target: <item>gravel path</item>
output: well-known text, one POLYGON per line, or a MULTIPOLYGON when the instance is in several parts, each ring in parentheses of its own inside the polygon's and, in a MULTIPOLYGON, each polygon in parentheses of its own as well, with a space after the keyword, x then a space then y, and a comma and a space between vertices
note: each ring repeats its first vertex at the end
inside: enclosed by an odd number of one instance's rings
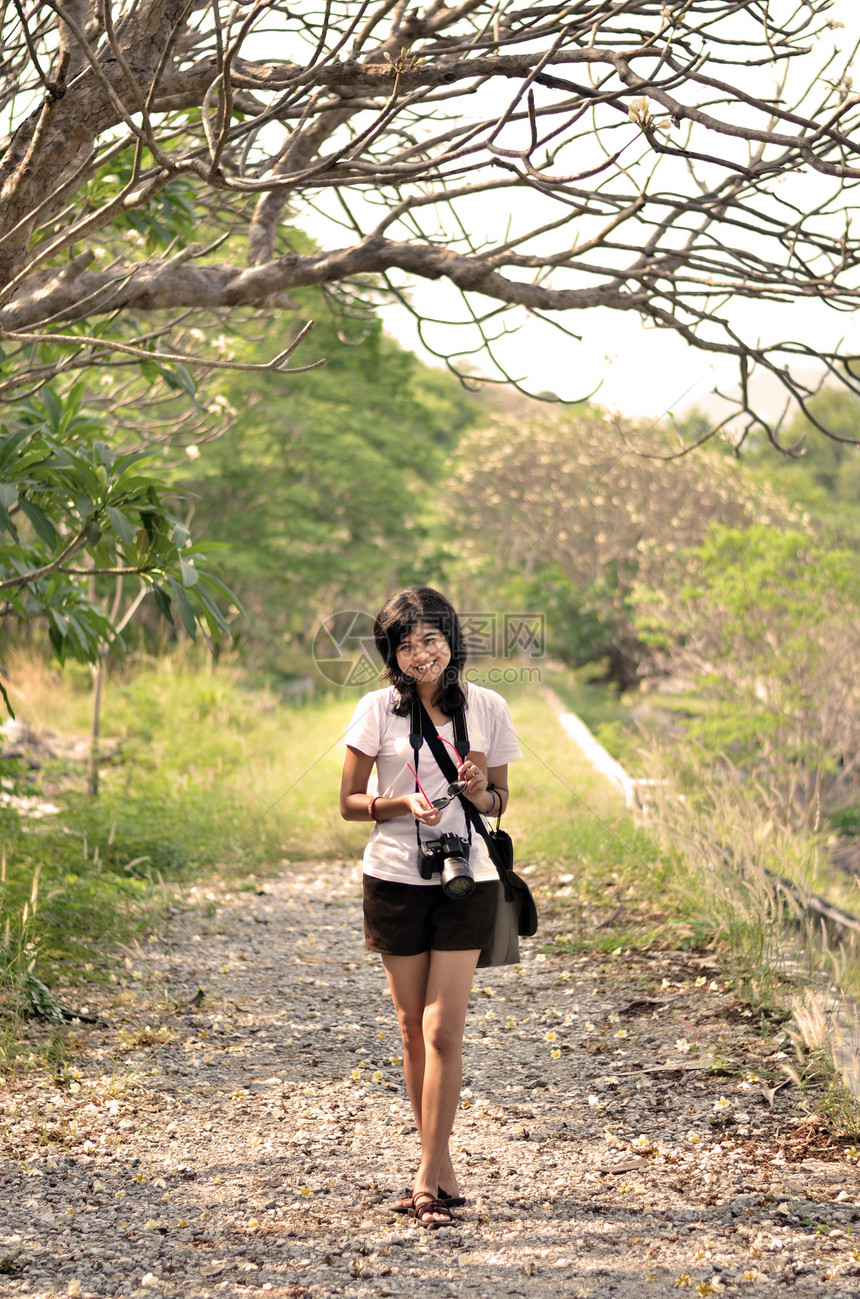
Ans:
POLYGON ((353 863, 302 864, 258 894, 201 888, 199 903, 129 957, 111 996, 90 1002, 104 1023, 78 1027, 77 1068, 61 1084, 27 1072, 0 1087, 0 1294, 108 1296, 161 1293, 178 1296, 399 1296, 432 1286, 433 1296, 660 1296, 684 1292, 860 1296, 860 1188, 855 1153, 811 1123, 796 1084, 771 1093, 795 1055, 780 1025, 755 1024, 712 961, 682 953, 555 955, 554 937, 570 920, 550 911, 557 886, 540 886, 542 928, 516 968, 479 972, 466 1032, 464 1093, 454 1136, 455 1160, 468 1201, 454 1228, 428 1232, 390 1210, 417 1162, 416 1138, 400 1070, 400 1044, 380 964, 362 949, 358 877, 353 863))

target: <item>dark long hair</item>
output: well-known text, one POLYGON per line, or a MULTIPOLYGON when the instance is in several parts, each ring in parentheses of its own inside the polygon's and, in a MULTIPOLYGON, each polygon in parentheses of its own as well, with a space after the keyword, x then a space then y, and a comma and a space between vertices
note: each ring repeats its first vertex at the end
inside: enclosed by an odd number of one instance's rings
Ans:
POLYGON ((433 706, 451 716, 466 700, 459 680, 468 655, 458 616, 450 603, 440 592, 425 586, 412 586, 389 598, 375 620, 374 631, 376 646, 385 664, 384 677, 392 683, 399 697, 394 706, 394 713, 403 716, 410 713, 416 687, 414 679, 401 671, 397 661, 397 648, 420 621, 439 630, 447 641, 451 651, 451 659, 444 671, 432 701, 433 706))

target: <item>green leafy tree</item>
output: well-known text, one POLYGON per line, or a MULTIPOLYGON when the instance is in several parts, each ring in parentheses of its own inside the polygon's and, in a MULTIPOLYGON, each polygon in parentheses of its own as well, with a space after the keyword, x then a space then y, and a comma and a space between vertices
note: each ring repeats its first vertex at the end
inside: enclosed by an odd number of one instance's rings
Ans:
POLYGON ((796 528, 779 532, 763 523, 737 529, 713 522, 701 544, 684 552, 663 578, 659 592, 639 591, 639 631, 675 670, 691 680, 713 706, 690 727, 692 738, 702 741, 711 754, 723 755, 746 772, 749 783, 757 780, 771 808, 806 825, 817 823, 824 802, 832 802, 856 782, 860 759, 860 689, 855 668, 860 642, 860 578, 855 553, 823 547, 810 533, 796 528))
POLYGON ((631 686, 648 667, 649 654, 637 627, 636 586, 657 581, 678 552, 702 540, 711 521, 738 525, 766 517, 783 527, 789 513, 776 496, 749 485, 739 464, 711 451, 674 461, 639 453, 671 450, 671 443, 632 422, 620 424, 596 408, 586 407, 553 418, 533 413, 494 421, 488 431, 467 432, 452 460, 451 498, 456 513, 470 518, 471 526, 462 550, 467 575, 511 601, 547 612, 551 650, 575 664, 605 658, 610 680, 631 686), (492 446, 492 463, 488 470, 486 448, 492 446))
POLYGON ((175 613, 190 636, 195 637, 199 623, 215 637, 229 629, 217 603, 230 594, 209 566, 210 547, 191 544, 190 534, 166 503, 163 476, 153 470, 158 452, 118 452, 107 439, 112 435, 106 418, 87 411, 83 404, 84 384, 78 380, 62 399, 48 385, 13 409, 0 435, 0 612, 24 623, 44 618, 53 649, 61 661, 68 656, 95 663, 101 649, 114 639, 115 629, 95 591, 99 579, 137 578, 150 589, 163 615, 172 621, 175 613))
MULTIPOLYGON (((457 541, 440 521, 440 484, 445 458, 465 427, 482 415, 481 408, 450 375, 428 368, 385 336, 376 317, 367 317, 356 340, 349 347, 337 338, 336 326, 319 311, 314 344, 328 356, 325 369, 295 377, 243 372, 223 379, 215 403, 228 413, 230 428, 220 437, 202 443, 177 479, 194 503, 194 534, 224 541, 223 573, 249 613, 247 624, 236 632, 271 657, 286 638, 306 639, 320 617, 341 607, 370 608, 391 585, 414 580, 416 570, 438 573, 457 541)), ((252 345, 266 347, 272 328, 252 345)), ((244 356, 251 344, 236 345, 235 356, 244 356)))
POLYGON ((789 423, 785 443, 795 449, 791 457, 773 458, 766 446, 755 447, 744 457, 760 481, 769 483, 788 500, 799 506, 815 520, 817 531, 833 545, 860 549, 860 449, 856 444, 860 438, 860 398, 834 387, 824 387, 809 403, 809 416, 800 410, 789 423), (817 424, 825 424, 837 436, 825 437, 817 424))
MULTIPOLYGON (((852 41, 844 42, 827 0, 811 0, 787 15, 778 0, 714 0, 706 6, 638 0, 612 5, 497 2, 409 5, 382 0, 358 5, 264 0, 248 10, 174 0, 51 0, 50 4, 3 9, 0 87, 0 398, 32 397, 49 381, 61 401, 69 378, 97 367, 139 366, 145 378, 192 392, 196 367, 223 368, 211 334, 247 312, 294 313, 300 292, 315 285, 348 313, 382 297, 414 311, 410 283, 443 281, 461 300, 451 315, 468 336, 438 345, 454 368, 481 352, 493 377, 510 378, 494 359, 494 337, 536 312, 557 323, 593 307, 635 314, 702 351, 737 361, 744 429, 779 441, 776 432, 748 402, 750 372, 758 367, 774 376, 812 417, 809 385, 790 368, 823 357, 835 382, 858 394, 849 351, 821 345, 817 322, 782 333, 783 309, 763 337, 756 319, 726 314, 726 299, 855 308, 860 245, 848 218, 857 171, 860 107, 851 87, 852 41)), ((159 584, 182 619, 188 614, 181 573, 159 584)), ((291 352, 281 339, 275 353, 256 351, 253 363, 284 371, 291 352)), ((336 524, 334 541, 351 534, 336 524)))

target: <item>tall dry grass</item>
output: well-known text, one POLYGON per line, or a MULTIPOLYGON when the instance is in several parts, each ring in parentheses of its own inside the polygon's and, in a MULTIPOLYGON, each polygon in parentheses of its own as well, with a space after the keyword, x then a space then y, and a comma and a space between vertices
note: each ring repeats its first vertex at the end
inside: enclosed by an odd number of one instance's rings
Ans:
POLYGON ((716 774, 700 749, 675 747, 670 755, 666 750, 650 750, 647 760, 656 777, 641 815, 664 851, 677 853, 680 867, 673 884, 684 897, 686 907, 700 912, 726 953, 738 982, 753 1006, 783 1009, 798 1048, 807 1054, 809 1067, 830 1069, 850 1099, 841 1107, 830 1101, 831 1119, 847 1131, 860 1128, 860 1021, 854 999, 860 996, 860 925, 851 908, 860 912, 857 881, 830 867, 825 834, 806 832, 776 820, 761 792, 724 761, 716 774))

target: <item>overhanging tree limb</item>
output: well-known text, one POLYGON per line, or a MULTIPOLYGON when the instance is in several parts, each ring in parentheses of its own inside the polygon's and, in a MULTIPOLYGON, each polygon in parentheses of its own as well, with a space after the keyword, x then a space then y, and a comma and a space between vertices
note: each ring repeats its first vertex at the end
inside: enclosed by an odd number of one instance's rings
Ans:
MULTIPOLYGON (((0 162, 0 329, 12 343, 76 325, 107 318, 126 322, 114 340, 134 353, 141 314, 284 306, 282 295, 305 285, 353 283, 404 292, 411 280, 447 280, 470 299, 464 319, 483 319, 487 304, 554 316, 598 306, 637 313, 701 350, 768 367, 795 399, 813 391, 783 372, 794 358, 822 356, 833 380, 858 393, 855 356, 836 346, 819 351, 817 338, 750 337, 723 306, 739 296, 789 305, 816 299, 845 312, 860 306, 860 244, 852 223, 860 168, 860 98, 850 82, 857 32, 845 44, 832 21, 832 0, 813 0, 794 10, 782 0, 711 0, 708 6, 636 0, 621 5, 474 0, 455 6, 303 0, 286 8, 267 0, 223 16, 211 0, 114 0, 108 9, 90 0, 51 0, 26 30, 17 9, 4 20, 0 112, 6 110, 11 138, 0 162), (348 202, 355 238, 349 247, 327 246, 339 197, 348 202), (227 237, 219 264, 191 249, 194 225, 227 237), (318 244, 291 249, 283 218, 318 244), (509 200, 508 222, 486 206, 493 191, 509 200), (184 259, 178 266, 158 248, 157 230, 184 259), (185 203, 187 229, 175 224, 185 203)), ((765 425, 747 400, 740 401, 741 429, 765 425)))

